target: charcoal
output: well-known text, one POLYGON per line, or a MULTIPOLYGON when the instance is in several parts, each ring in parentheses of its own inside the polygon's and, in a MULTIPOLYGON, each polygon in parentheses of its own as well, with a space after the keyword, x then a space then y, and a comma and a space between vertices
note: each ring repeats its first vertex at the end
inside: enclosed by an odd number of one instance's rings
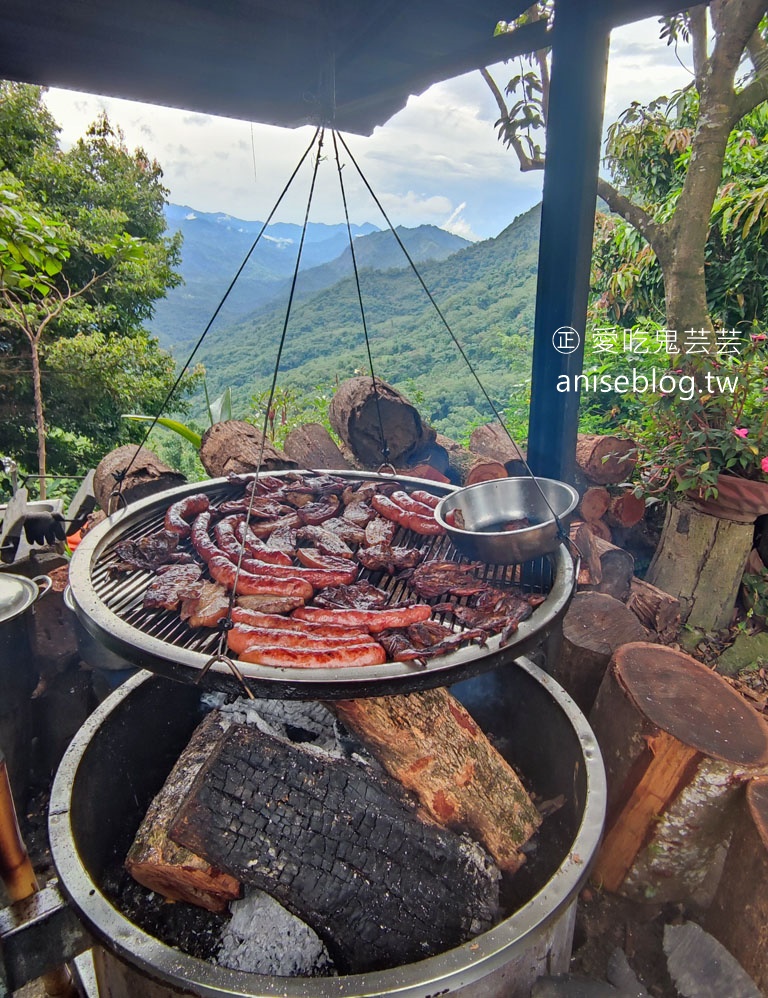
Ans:
POLYGON ((291 745, 251 727, 234 725, 198 776, 171 829, 172 838, 245 883, 266 891, 318 932, 340 972, 365 973, 416 961, 449 949, 488 929, 498 915, 498 871, 477 844, 417 817, 415 806, 400 784, 355 762, 330 758, 316 749, 291 745))

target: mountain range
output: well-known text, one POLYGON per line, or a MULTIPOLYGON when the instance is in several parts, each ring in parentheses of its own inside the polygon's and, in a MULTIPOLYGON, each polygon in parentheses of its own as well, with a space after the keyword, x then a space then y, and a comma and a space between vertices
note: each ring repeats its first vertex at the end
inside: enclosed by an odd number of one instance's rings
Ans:
MULTIPOLYGON (((398 232, 419 269, 417 278, 390 232, 363 226, 353 235, 369 344, 375 374, 407 393, 430 423, 442 432, 460 439, 472 425, 493 417, 486 394, 503 410, 513 388, 529 377, 536 279, 540 206, 518 217, 495 238, 472 244, 430 225, 398 232), (440 311, 424 292, 423 281, 440 311)), ((306 236, 305 249, 312 245, 314 261, 327 251, 330 258, 300 273, 286 328, 286 310, 290 280, 285 271, 286 248, 292 244, 295 265, 297 226, 266 231, 272 238, 246 293, 219 315, 194 359, 205 366, 209 397, 232 388, 236 413, 248 412, 251 400, 269 387, 279 352, 278 384, 302 397, 331 392, 335 383, 358 372, 369 373, 368 355, 345 226, 325 226, 306 236), (259 305, 248 307, 246 299, 259 290, 259 305)), ((156 320, 153 332, 181 361, 214 310, 212 286, 223 280, 220 258, 239 254, 260 225, 179 208, 175 221, 186 237, 182 269, 187 285, 172 292, 156 320)))
MULTIPOLYGON (((180 231, 183 236, 181 274, 185 282, 157 304, 151 330, 165 346, 175 349, 181 344, 194 342, 207 324, 239 269, 243 268, 216 320, 221 323, 233 321, 288 296, 302 234, 302 226, 289 223, 272 223, 253 246, 265 223, 240 219, 221 213, 203 213, 186 206, 166 205, 166 221, 169 234, 180 231)), ((302 248, 300 277, 296 290, 300 296, 324 288, 353 273, 347 224, 308 223, 302 248)), ((358 267, 386 268, 405 265, 405 259, 391 231, 381 231, 372 224, 350 225, 358 267)), ((433 226, 397 230, 412 257, 418 262, 430 259, 442 259, 468 244, 466 240, 433 226)))

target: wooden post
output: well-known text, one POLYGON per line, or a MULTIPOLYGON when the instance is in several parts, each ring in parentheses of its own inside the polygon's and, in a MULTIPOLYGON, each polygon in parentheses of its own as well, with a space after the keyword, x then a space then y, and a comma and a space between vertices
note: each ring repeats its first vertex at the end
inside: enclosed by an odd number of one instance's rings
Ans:
POLYGON ((715 897, 705 919, 705 926, 731 953, 754 980, 764 994, 768 993, 768 777, 753 779, 747 786, 715 897))
POLYGON ((698 511, 687 502, 668 507, 666 520, 657 550, 646 575, 646 580, 680 600, 682 621, 706 631, 723 629, 730 624, 737 594, 746 561, 753 544, 754 525, 718 518, 698 511))
POLYGON ((590 719, 603 754, 608 784, 608 806, 605 838, 595 866, 594 878, 606 888, 637 900, 682 902, 690 900, 710 875, 716 852, 729 835, 735 816, 739 784, 768 771, 768 725, 725 680, 682 652, 664 646, 645 643, 629 643, 618 649, 600 688, 590 719))
POLYGON ((616 599, 606 594, 584 591, 574 597, 563 622, 563 637, 561 653, 555 660, 552 674, 573 698, 583 712, 588 713, 592 707, 605 672, 613 654, 621 644, 647 640, 647 632, 635 615, 616 599))

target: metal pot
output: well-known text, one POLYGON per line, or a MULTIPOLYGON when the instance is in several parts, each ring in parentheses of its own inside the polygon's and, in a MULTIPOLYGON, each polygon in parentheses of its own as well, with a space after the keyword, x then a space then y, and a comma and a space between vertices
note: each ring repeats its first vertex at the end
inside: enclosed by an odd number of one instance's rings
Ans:
POLYGON ((0 572, 0 691, 0 748, 5 754, 17 809, 22 809, 25 802, 29 765, 30 737, 29 700, 38 680, 30 643, 28 610, 52 587, 51 579, 44 575, 32 578, 0 572))
POLYGON ((525 998, 539 975, 568 971, 577 895, 585 881, 600 839, 605 807, 605 777, 599 749, 584 717, 556 682, 526 659, 451 687, 454 693, 546 800, 562 796, 564 804, 550 819, 548 855, 542 849, 537 871, 533 860, 515 876, 537 878, 529 886, 533 894, 515 913, 481 936, 438 956, 387 971, 334 978, 290 978, 263 976, 228 969, 193 958, 147 934, 116 907, 110 871, 123 860, 142 817, 205 710, 199 689, 142 673, 127 682, 90 716, 73 740, 60 766, 52 791, 49 824, 52 854, 63 890, 83 923, 102 945, 95 951, 100 992, 115 998, 190 998, 436 998, 525 998))

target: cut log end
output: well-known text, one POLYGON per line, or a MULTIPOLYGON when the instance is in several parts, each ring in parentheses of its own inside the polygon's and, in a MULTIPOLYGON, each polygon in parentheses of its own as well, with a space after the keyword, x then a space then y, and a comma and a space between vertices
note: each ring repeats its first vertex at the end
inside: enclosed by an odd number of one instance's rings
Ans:
POLYGON ((768 726, 735 690, 724 679, 684 653, 661 645, 639 642, 626 644, 619 648, 614 658, 616 675, 622 687, 637 707, 654 725, 707 756, 729 763, 752 767, 768 765, 768 726))

